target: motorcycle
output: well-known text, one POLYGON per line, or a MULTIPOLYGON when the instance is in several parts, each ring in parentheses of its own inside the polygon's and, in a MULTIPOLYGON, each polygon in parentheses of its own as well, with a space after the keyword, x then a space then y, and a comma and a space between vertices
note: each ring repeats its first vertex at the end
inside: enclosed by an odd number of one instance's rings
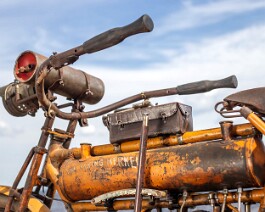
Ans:
POLYGON ((265 211, 265 149, 261 138, 265 131, 265 125, 263 119, 265 112, 263 95, 265 88, 255 88, 235 93, 226 97, 214 107, 217 113, 226 118, 244 117, 248 122, 234 125, 232 121, 220 121, 220 127, 193 131, 192 107, 178 102, 174 102, 154 106, 149 99, 172 95, 187 95, 206 92, 221 88, 237 88, 237 80, 234 75, 220 80, 207 80, 190 83, 171 88, 142 92, 101 108, 90 111, 84 111, 84 104, 97 104, 103 97, 105 88, 102 80, 87 73, 69 66, 78 60, 80 56, 102 50, 122 42, 126 38, 134 34, 153 31, 153 23, 149 15, 144 15, 134 22, 126 26, 109 30, 85 42, 81 45, 61 53, 55 53, 48 58, 32 51, 26 51, 18 56, 14 69, 15 82, 0 88, 3 104, 8 113, 17 117, 29 115, 34 116, 39 109, 43 109, 45 118, 38 144, 31 149, 11 187, 0 186, 0 211, 50 211, 57 192, 67 211, 112 211, 123 210, 150 211, 154 209, 160 211, 164 208, 184 212, 196 206, 207 205, 214 211, 242 211, 243 205, 246 211, 250 211, 253 204, 258 203, 259 211, 265 211), (90 118, 101 117, 109 132, 109 144, 93 146, 83 142, 79 147, 69 148, 77 126, 86 127, 90 118), (56 118, 68 121, 67 129, 52 128, 56 118), (56 94, 66 97, 68 102, 58 105, 56 94), (28 173, 23 188, 17 188, 27 169, 28 173), (64 110, 70 108, 70 113, 64 110))

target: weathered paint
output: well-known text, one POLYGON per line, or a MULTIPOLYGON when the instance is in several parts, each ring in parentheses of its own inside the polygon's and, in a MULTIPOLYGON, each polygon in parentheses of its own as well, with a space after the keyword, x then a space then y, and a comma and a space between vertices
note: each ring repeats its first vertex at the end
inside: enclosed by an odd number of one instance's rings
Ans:
MULTIPOLYGON (((144 184, 144 188, 151 188, 160 190, 181 191, 184 189, 191 191, 206 191, 219 190, 225 187, 229 189, 237 188, 237 186, 250 187, 263 186, 265 173, 265 159, 264 155, 265 151, 262 142, 257 138, 249 138, 226 141, 221 140, 217 141, 201 142, 192 144, 159 148, 147 151, 144 184)), ((129 188, 135 188, 137 172, 138 159, 138 152, 132 152, 130 153, 122 153, 114 155, 91 157, 84 161, 80 161, 76 159, 70 159, 65 161, 60 168, 59 183, 62 192, 71 200, 75 201, 80 200, 91 199, 96 196, 112 191, 129 188)))
MULTIPOLYGON (((37 212, 48 212, 50 211, 49 208, 44 205, 41 201, 36 198, 32 197, 30 197, 29 200, 27 207, 30 210, 28 211, 37 212)), ((9 190, 10 192, 11 187, 5 186, 0 186, 0 208, 1 210, 2 206, 5 206, 8 200, 9 190)), ((18 211, 18 208, 19 206, 17 201, 14 201, 14 203, 12 207, 13 210, 18 211)))

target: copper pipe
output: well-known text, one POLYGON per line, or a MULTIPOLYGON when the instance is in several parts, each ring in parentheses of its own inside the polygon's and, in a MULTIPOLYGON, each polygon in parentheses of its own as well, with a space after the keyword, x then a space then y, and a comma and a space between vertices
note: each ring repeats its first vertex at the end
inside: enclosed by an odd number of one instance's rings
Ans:
MULTIPOLYGON (((213 140, 222 139, 223 137, 221 130, 221 128, 214 128, 210 129, 188 132, 185 133, 180 137, 173 135, 166 137, 162 137, 148 138, 147 143, 147 149, 151 149, 158 148, 166 146, 172 146, 181 144, 185 144, 213 140)), ((255 130, 251 124, 247 123, 248 124, 234 125, 231 130, 231 136, 246 136, 250 135, 255 134, 255 130)), ((117 152, 112 144, 101 145, 92 147, 91 152, 91 156, 99 156, 112 154, 116 154, 117 152)), ((128 152, 139 151, 140 140, 136 140, 132 141, 126 141, 120 144, 120 149, 119 147, 120 152, 124 153, 128 152)))
MULTIPOLYGON (((88 202, 79 202, 71 204, 71 208, 76 212, 96 211, 107 211, 108 209, 108 207, 100 206, 96 206, 88 202)), ((133 210, 135 206, 135 200, 115 200, 111 208, 116 211, 119 210, 133 210)), ((168 202, 162 201, 164 202, 156 202, 154 203, 149 201, 151 200, 144 199, 142 202, 142 209, 152 209, 157 207, 158 208, 167 208, 170 206, 168 202)))
POLYGON ((91 144, 83 143, 79 145, 81 145, 81 157, 80 161, 83 161, 89 158, 90 156, 91 158, 91 144))
MULTIPOLYGON (((257 203, 261 201, 264 197, 264 190, 262 189, 254 189, 256 190, 243 191, 241 197, 242 202, 255 202, 257 203)), ((209 203, 209 195, 207 194, 201 194, 197 195, 191 195, 187 197, 185 204, 185 206, 191 207, 193 206, 204 205, 208 205, 209 203)), ((238 192, 229 192, 226 198, 226 203, 237 203, 238 201, 238 192)), ((223 193, 217 193, 216 199, 217 199, 219 204, 223 203, 225 197, 223 193)), ((178 203, 180 206, 183 202, 183 200, 179 198, 178 203)))
POLYGON ((227 204, 227 207, 233 211, 231 212, 241 212, 239 210, 232 205, 231 204, 227 204))
POLYGON ((245 106, 243 106, 240 111, 240 112, 244 118, 245 118, 257 128, 261 133, 265 135, 265 125, 264 121, 260 118, 249 108, 245 106))
POLYGON ((67 159, 73 156, 75 158, 81 159, 82 155, 82 153, 81 148, 79 148, 65 149, 62 145, 58 144, 52 144, 49 151, 49 158, 51 159, 51 163, 57 168, 61 164, 67 159))
POLYGON ((231 138, 231 134, 233 126, 233 122, 231 121, 222 121, 221 123, 220 121, 221 131, 223 136, 223 140, 225 141, 229 141, 233 138, 231 138))

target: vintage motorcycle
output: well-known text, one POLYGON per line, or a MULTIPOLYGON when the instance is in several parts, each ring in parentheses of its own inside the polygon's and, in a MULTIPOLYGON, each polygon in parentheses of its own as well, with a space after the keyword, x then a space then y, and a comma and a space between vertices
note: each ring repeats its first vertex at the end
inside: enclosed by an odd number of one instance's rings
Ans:
POLYGON ((218 128, 193 131, 191 106, 176 102, 160 105, 151 105, 150 98, 172 95, 184 95, 205 92, 219 88, 237 88, 237 80, 234 75, 221 80, 211 81, 207 80, 186 84, 171 88, 140 93, 99 109, 85 112, 83 103, 95 104, 101 100, 104 94, 104 84, 101 79, 67 66, 73 63, 83 54, 96 52, 119 43, 127 37, 139 33, 152 31, 153 23, 149 15, 144 15, 134 22, 126 26, 109 30, 85 42, 80 46, 61 53, 55 53, 48 58, 31 51, 25 51, 17 58, 14 69, 15 82, 5 86, 0 89, 5 109, 12 115, 17 117, 28 115, 34 116, 40 107, 44 110, 45 120, 38 144, 31 149, 11 188, 4 185, 0 187, 0 211, 50 211, 57 192, 67 211, 112 211, 123 210, 150 211, 154 209, 160 211, 165 208, 182 212, 190 210, 196 206, 205 205, 213 211, 251 211, 251 205, 256 204, 259 211, 265 211, 265 150, 261 135, 265 133, 265 125, 262 119, 265 113, 265 100, 263 96, 265 88, 255 88, 230 95, 216 105, 215 110, 226 118, 243 117, 247 119, 247 123, 236 125, 229 121, 223 121, 218 128), (109 144, 95 146, 85 143, 75 148, 69 148, 78 123, 82 127, 87 126, 87 119, 103 115, 103 122, 109 130, 109 144), (63 119, 68 121, 67 129, 52 129, 55 118, 63 119), (67 97, 67 103, 58 105, 55 94, 67 97), (23 188, 17 188, 28 167, 29 171, 23 188), (135 102, 130 108, 123 108, 135 102), (64 112, 67 107, 71 112, 64 112))

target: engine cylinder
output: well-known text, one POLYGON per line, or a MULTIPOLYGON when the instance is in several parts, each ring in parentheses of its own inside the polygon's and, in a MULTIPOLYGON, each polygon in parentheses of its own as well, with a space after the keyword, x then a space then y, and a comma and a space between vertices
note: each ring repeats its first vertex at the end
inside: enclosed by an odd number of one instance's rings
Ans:
MULTIPOLYGON (((224 189, 235 189, 239 187, 256 187, 263 186, 265 181, 265 151, 263 143, 258 137, 252 137, 237 140, 201 142, 187 145, 166 147, 147 151, 144 181, 144 187, 161 190, 170 190, 176 192, 182 192, 184 189, 195 192, 202 191, 214 191, 224 189)), ((88 200, 105 193, 122 189, 131 188, 135 188, 136 184, 138 161, 138 152, 130 152, 111 155, 92 157, 92 156, 85 160, 69 159, 64 162, 60 169, 59 186, 66 197, 73 201, 84 200, 88 200)))
MULTIPOLYGON (((45 79, 45 89, 49 89, 54 92, 63 96, 73 99, 77 99, 89 104, 95 104, 99 102, 102 98, 104 94, 104 84, 102 80, 98 78, 88 74, 80 70, 75 69, 68 66, 65 66, 59 70, 51 69, 48 75, 45 79)), ((23 83, 33 84, 35 79, 35 74, 37 69, 47 58, 44 56, 34 52, 30 51, 26 51, 21 53, 17 59, 14 68, 14 75, 17 80, 23 83)))

